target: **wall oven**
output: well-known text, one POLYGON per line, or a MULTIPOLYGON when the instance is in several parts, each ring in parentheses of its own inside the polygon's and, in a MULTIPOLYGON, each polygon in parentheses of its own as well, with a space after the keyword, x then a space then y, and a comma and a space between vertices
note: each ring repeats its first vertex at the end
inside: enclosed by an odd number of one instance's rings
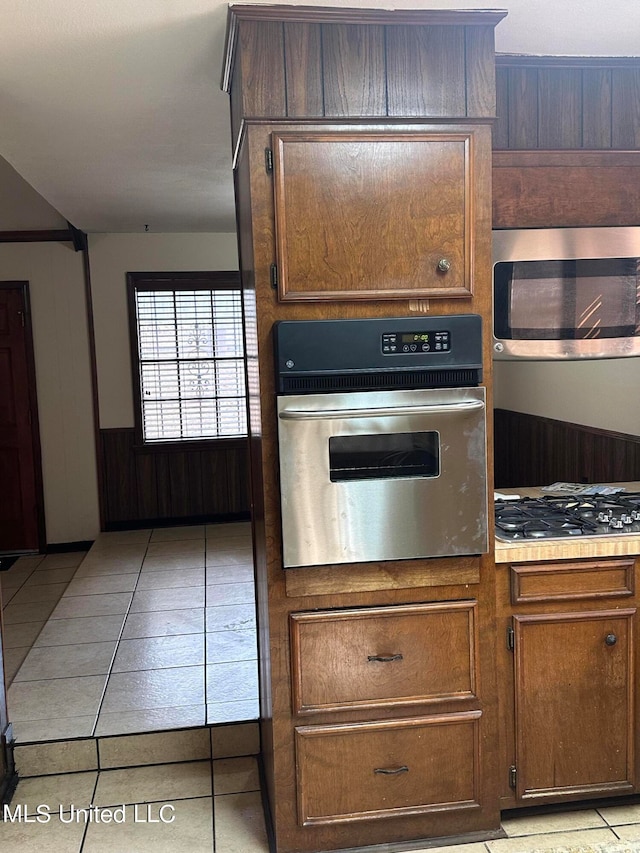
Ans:
POLYGON ((485 389, 479 385, 482 377, 481 318, 475 314, 436 317, 359 320, 283 321, 274 325, 278 394, 277 408, 284 568, 486 553, 488 547, 485 389))

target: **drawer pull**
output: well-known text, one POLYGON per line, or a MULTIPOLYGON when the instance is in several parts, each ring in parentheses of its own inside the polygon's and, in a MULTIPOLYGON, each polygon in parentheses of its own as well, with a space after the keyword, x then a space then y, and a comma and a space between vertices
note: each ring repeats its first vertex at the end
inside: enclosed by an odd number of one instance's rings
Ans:
POLYGON ((367 659, 370 662, 389 662, 398 661, 403 659, 403 654, 394 654, 392 655, 369 655, 367 659))
POLYGON ((395 775, 406 772, 409 772, 409 769, 407 765, 403 765, 395 768, 375 768, 373 772, 377 774, 388 775, 395 775))

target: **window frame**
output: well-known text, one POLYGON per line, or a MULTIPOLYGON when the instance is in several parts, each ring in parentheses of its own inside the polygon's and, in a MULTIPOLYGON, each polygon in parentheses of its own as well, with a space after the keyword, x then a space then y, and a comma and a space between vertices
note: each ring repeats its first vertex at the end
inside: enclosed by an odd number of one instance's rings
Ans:
MULTIPOLYGON (((134 409, 134 451, 147 453, 180 452, 190 449, 197 450, 201 448, 229 448, 245 446, 249 435, 234 437, 219 437, 186 439, 170 439, 166 441, 144 441, 143 425, 136 292, 142 286, 147 290, 213 290, 228 289, 241 290, 241 310, 244 315, 243 298, 240 273, 236 271, 192 271, 188 272, 127 272, 126 279, 132 385, 134 409)), ((245 380, 245 406, 247 401, 246 344, 243 318, 243 360, 245 380)))

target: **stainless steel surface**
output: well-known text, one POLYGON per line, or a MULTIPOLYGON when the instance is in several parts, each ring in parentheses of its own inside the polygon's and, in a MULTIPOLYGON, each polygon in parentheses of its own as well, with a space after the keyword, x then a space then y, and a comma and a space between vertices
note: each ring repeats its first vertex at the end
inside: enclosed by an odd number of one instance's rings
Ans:
POLYGON ((278 399, 278 418, 284 567, 293 567, 485 553, 488 549, 485 408, 484 388, 464 388, 319 394, 284 396, 278 399), (435 476, 385 476, 379 479, 331 481, 328 440, 333 437, 398 435, 436 432, 439 446, 439 473, 435 476))
MULTIPOLYGON (((493 235, 493 264, 511 261, 559 260, 640 257, 640 227, 634 226, 616 227, 530 229, 494 230, 493 235)), ((513 359, 522 358, 544 360, 559 360, 627 357, 640 355, 640 337, 634 338, 587 339, 555 341, 544 340, 542 355, 540 342, 529 340, 498 340, 494 338, 494 358, 499 359, 513 359)))
POLYGON ((474 401, 464 401, 447 404, 380 408, 368 410, 357 409, 311 410, 302 410, 286 409, 281 412, 279 417, 284 420, 336 419, 349 417, 368 418, 377 418, 381 416, 400 416, 404 415, 458 413, 464 411, 484 408, 484 402, 480 400, 474 401))

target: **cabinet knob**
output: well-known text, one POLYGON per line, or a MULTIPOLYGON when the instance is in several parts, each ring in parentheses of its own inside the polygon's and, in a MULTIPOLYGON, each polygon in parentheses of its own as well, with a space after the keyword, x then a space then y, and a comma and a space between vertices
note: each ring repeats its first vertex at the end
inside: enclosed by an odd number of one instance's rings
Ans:
POLYGON ((617 638, 615 634, 611 633, 610 633, 606 635, 605 640, 605 644, 608 646, 613 646, 617 643, 617 638))
POLYGON ((437 268, 438 271, 444 273, 448 272, 451 266, 451 261, 446 258, 442 258, 438 261, 437 268))

